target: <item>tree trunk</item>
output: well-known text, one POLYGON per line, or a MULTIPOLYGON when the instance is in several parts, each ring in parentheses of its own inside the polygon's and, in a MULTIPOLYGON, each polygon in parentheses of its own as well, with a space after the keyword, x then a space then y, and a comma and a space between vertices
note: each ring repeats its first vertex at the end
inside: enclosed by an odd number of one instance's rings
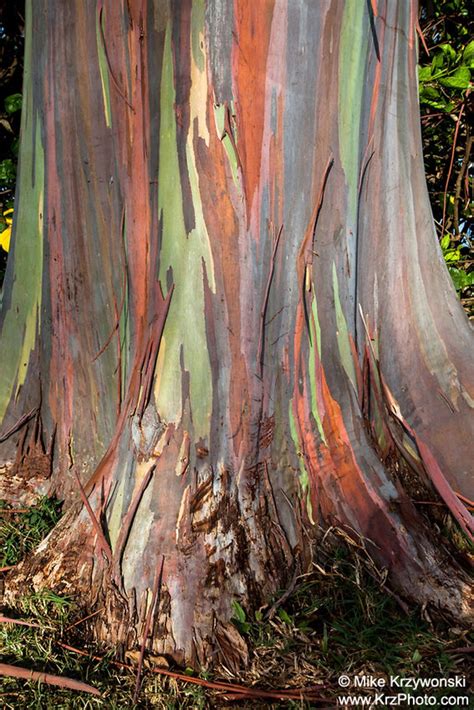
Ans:
POLYGON ((220 658, 236 665, 246 658, 245 645, 230 622, 232 601, 251 607, 264 603, 309 563, 312 533, 323 520, 366 538, 375 560, 388 569, 392 586, 413 600, 443 607, 459 618, 469 616, 469 594, 464 572, 429 520, 411 500, 421 491, 436 490, 466 535, 472 536, 472 519, 463 501, 473 497, 467 450, 474 431, 471 328, 455 295, 436 242, 423 173, 416 80, 415 3, 404 0, 260 0, 87 0, 77 3, 29 0, 27 16, 23 126, 13 245, 3 294, 0 391, 2 495, 13 501, 52 492, 65 498, 67 512, 55 530, 6 580, 6 598, 11 604, 21 589, 46 586, 76 596, 86 608, 106 604, 106 613, 96 617, 96 636, 131 647, 149 635, 149 647, 190 665, 220 658))

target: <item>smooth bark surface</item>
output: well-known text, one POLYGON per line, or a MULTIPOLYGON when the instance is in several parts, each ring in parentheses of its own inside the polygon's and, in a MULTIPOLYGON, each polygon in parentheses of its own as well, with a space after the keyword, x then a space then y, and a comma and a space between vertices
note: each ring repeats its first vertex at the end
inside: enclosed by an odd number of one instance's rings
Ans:
POLYGON ((67 3, 39 0, 27 11, 27 46, 18 208, 1 312, 0 395, 2 495, 12 500, 53 491, 65 497, 69 511, 36 553, 9 576, 5 595, 11 602, 21 588, 46 586, 77 595, 88 608, 105 601, 107 614, 95 617, 98 636, 133 647, 149 635, 149 647, 190 664, 219 657, 236 664, 246 657, 245 645, 230 622, 232 601, 257 607, 306 567, 317 522, 334 523, 368 539, 375 559, 389 570, 391 583, 408 598, 444 607, 458 617, 469 616, 466 575, 443 547, 434 528, 412 501, 414 488, 435 488, 465 534, 472 537, 472 518, 462 499, 473 497, 468 448, 474 434, 472 332, 453 289, 435 239, 423 172, 416 83, 415 4, 407 1, 219 0, 104 0, 67 3))

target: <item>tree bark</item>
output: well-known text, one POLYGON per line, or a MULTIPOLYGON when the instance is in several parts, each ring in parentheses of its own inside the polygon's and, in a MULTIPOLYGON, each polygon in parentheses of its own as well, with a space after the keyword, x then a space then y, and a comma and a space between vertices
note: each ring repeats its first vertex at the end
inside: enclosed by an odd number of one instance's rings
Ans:
POLYGON ((79 4, 40 0, 27 10, 24 104, 16 219, 1 312, 0 432, 3 496, 13 500, 45 493, 64 496, 68 512, 38 550, 6 579, 7 601, 26 588, 46 586, 76 595, 89 608, 105 603, 107 614, 96 617, 96 636, 130 647, 140 643, 151 622, 149 647, 182 663, 204 664, 220 658, 236 665, 246 658, 245 644, 230 622, 233 599, 248 607, 261 605, 309 563, 312 536, 322 520, 366 538, 373 557, 389 570, 391 585, 416 602, 439 605, 460 619, 469 617, 469 589, 464 571, 412 499, 418 490, 437 491, 465 535, 472 537, 472 518, 464 502, 473 497, 468 450, 473 433, 474 380, 470 358, 473 335, 451 284, 435 238, 423 171, 416 80, 415 3, 406 1, 218 0, 85 0, 79 4))

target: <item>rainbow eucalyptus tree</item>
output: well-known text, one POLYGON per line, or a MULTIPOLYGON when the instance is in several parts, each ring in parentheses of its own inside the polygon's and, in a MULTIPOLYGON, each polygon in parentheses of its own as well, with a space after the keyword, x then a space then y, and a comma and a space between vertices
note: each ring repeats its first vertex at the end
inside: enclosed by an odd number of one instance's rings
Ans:
POLYGON ((469 590, 465 572, 413 498, 416 490, 438 495, 464 534, 471 537, 469 448, 473 433, 474 386, 471 329, 455 294, 436 243, 423 172, 416 79, 416 3, 403 0, 86 0, 77 3, 31 0, 28 4, 21 156, 15 224, 1 311, 0 393, 2 497, 14 501, 52 493, 65 498, 65 516, 33 555, 6 578, 5 599, 11 604, 24 590, 46 587, 74 596, 87 610, 106 608, 93 618, 96 637, 131 647, 147 642, 149 648, 191 665, 219 657, 238 664, 246 648, 230 621, 233 599, 245 607, 261 605, 308 565, 312 532, 322 520, 365 538, 375 560, 388 570, 391 587, 416 602, 433 604, 462 619, 469 615, 469 590))

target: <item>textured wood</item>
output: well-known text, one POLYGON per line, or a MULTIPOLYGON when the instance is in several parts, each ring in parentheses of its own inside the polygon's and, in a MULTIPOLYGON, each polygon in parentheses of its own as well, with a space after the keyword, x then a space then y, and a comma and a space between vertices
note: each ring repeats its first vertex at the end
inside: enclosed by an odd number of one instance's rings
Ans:
POLYGON ((1 463, 8 468, 34 444, 51 453, 50 477, 37 488, 61 493, 72 506, 46 546, 9 578, 7 595, 32 582, 60 588, 68 581, 91 607, 100 597, 107 607, 107 623, 97 620, 97 634, 132 645, 141 644, 146 622, 153 625, 153 649, 187 663, 204 662, 217 650, 234 665, 247 653, 229 622, 232 598, 245 605, 262 603, 307 565, 309 550, 303 530, 324 519, 366 538, 374 558, 389 569, 392 584, 415 601, 439 604, 459 617, 468 615, 468 589, 455 561, 442 559, 433 525, 416 510, 408 483, 396 473, 397 461, 405 460, 419 486, 436 489, 467 536, 472 535, 472 518, 458 493, 472 499, 468 449, 473 433, 472 332, 457 300, 436 242, 424 179, 417 99, 414 3, 405 0, 365 3, 358 0, 181 0, 105 0, 68 3, 39 0, 29 10, 18 213, 2 308, 0 399, 3 432, 14 431, 2 444, 1 463), (90 505, 82 508, 76 476, 80 479, 90 505), (98 520, 110 542, 112 559, 106 548, 98 520))

